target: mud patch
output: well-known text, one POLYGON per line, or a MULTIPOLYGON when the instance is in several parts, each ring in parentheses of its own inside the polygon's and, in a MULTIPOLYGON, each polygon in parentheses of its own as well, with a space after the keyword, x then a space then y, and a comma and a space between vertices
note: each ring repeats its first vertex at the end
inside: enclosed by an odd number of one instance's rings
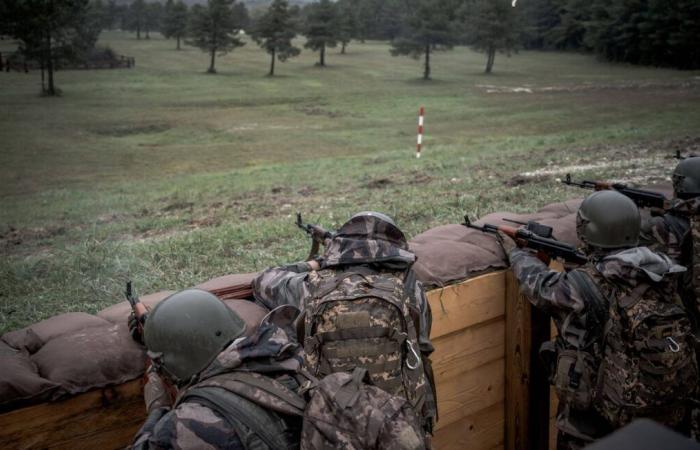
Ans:
POLYGON ((689 80, 662 82, 634 82, 610 84, 586 83, 580 84, 549 86, 535 86, 531 85, 515 86, 476 85, 476 88, 487 94, 512 94, 555 93, 565 93, 615 90, 619 91, 624 90, 665 89, 689 89, 700 88, 700 82, 696 79, 689 80))
POLYGON ((194 206, 194 202, 176 202, 171 204, 164 207, 161 211, 166 212, 170 212, 189 209, 191 210, 194 206))
POLYGON ((342 117, 344 114, 334 111, 328 110, 322 107, 315 105, 304 105, 297 108, 298 111, 306 115, 311 116, 322 116, 330 118, 335 118, 342 117))
POLYGON ((512 187, 521 186, 526 184, 544 182, 550 180, 552 176, 546 175, 542 175, 526 176, 523 174, 519 174, 512 177, 504 182, 504 186, 512 187))
POLYGON ((101 136, 116 137, 124 137, 136 135, 151 134, 156 134, 171 130, 170 126, 166 124, 149 124, 151 125, 129 126, 122 126, 118 127, 104 128, 93 130, 93 133, 101 136))
POLYGON ((393 183, 392 181, 386 178, 379 178, 369 181, 366 185, 366 187, 370 189, 379 189, 387 187, 393 183))
POLYGON ((66 228, 62 226, 55 226, 32 228, 18 229, 10 226, 0 232, 0 248, 8 249, 39 240, 48 239, 65 234, 66 232, 66 228))

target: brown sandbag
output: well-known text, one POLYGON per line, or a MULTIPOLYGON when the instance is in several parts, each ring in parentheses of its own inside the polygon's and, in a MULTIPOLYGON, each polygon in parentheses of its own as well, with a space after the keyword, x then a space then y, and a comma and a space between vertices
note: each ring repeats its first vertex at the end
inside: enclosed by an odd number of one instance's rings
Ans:
POLYGON ((53 339, 46 344, 30 358, 36 365, 40 375, 62 386, 62 390, 54 395, 54 399, 64 394, 77 394, 92 389, 125 382, 137 378, 143 374, 146 362, 145 349, 133 341, 129 333, 126 323, 122 325, 108 325, 92 327, 53 339))
POLYGON ((418 259, 413 267, 417 277, 426 287, 440 287, 456 281, 460 281, 476 274, 507 267, 503 250, 495 239, 477 230, 468 229, 461 225, 446 225, 426 231, 410 241, 410 248, 416 255, 418 259))
POLYGON ((222 301, 243 319, 246 325, 244 333, 245 336, 251 336, 255 332, 265 316, 270 312, 265 308, 251 301, 242 299, 231 299, 222 301))
POLYGON ((0 398, 0 413, 9 410, 28 404, 40 402, 49 399, 59 390, 60 386, 40 376, 35 365, 25 352, 21 352, 1 342, 0 343, 0 398))
POLYGON ((245 274, 235 274, 218 277, 196 286, 195 287, 212 293, 222 300, 233 299, 238 299, 253 298, 252 282, 257 277, 258 273, 247 273, 245 274))
MULTIPOLYGON (((127 300, 109 307, 97 313, 97 316, 110 322, 116 324, 122 324, 127 323, 128 316, 131 312, 131 307, 127 300)), ((168 296, 174 293, 176 291, 162 291, 140 297, 140 301, 145 304, 149 308, 153 308, 155 305, 168 296)))
POLYGON ((106 320, 83 312, 77 312, 75 313, 67 313, 52 317, 19 330, 9 332, 2 336, 2 340, 11 347, 19 350, 26 351, 31 354, 36 352, 47 342, 57 337, 80 330, 85 328, 110 324, 106 320))

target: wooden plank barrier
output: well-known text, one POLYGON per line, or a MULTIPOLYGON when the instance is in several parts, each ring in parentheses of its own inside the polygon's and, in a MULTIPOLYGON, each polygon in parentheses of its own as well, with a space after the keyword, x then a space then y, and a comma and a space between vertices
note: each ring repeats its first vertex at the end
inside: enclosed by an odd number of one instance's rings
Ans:
MULTIPOLYGON (((503 271, 480 276, 458 284, 427 292, 433 315, 432 338, 435 348, 432 358, 438 396, 440 417, 433 441, 435 450, 470 450, 546 448, 530 446, 533 431, 528 428, 538 419, 529 415, 531 366, 532 319, 529 303, 520 298, 510 272, 503 271)), ((0 415, 0 448, 31 448, 122 448, 129 443, 145 417, 140 379, 120 386, 92 391, 63 401, 32 406, 0 415)))

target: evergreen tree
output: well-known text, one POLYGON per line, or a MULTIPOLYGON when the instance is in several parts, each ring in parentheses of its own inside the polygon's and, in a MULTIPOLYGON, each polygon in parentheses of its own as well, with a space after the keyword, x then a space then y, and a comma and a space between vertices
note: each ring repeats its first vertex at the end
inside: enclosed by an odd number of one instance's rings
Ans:
POLYGON ((337 34, 337 38, 341 45, 341 54, 345 54, 347 46, 352 39, 356 37, 357 33, 357 29, 354 5, 353 4, 352 0, 340 0, 336 3, 337 13, 337 22, 336 26, 337 34))
POLYGON ((59 89, 55 86, 54 73, 57 62, 62 59, 75 58, 84 52, 86 48, 94 46, 100 31, 99 23, 89 19, 90 10, 88 0, 16 0, 4 4, 3 31, 20 41, 20 50, 27 59, 35 59, 40 62, 42 77, 42 92, 52 97, 60 93, 59 89), (47 72, 47 84, 44 88, 43 71, 47 72))
POLYGON ((472 48, 487 55, 485 73, 492 73, 496 52, 502 52, 508 55, 517 47, 518 29, 517 8, 513 7, 510 0, 473 0, 466 4, 465 12, 467 32, 467 40, 472 48))
POLYGON ((188 20, 188 10, 187 5, 180 0, 178 0, 175 4, 173 0, 169 0, 166 4, 162 32, 166 38, 175 38, 177 42, 176 50, 181 50, 181 40, 186 36, 188 20))
POLYGON ((210 64, 207 73, 216 73, 215 60, 217 53, 221 56, 246 44, 239 39, 238 34, 240 30, 238 18, 234 14, 233 8, 234 0, 208 0, 207 6, 195 5, 191 11, 188 35, 192 38, 186 42, 210 54, 210 64))
POLYGON ((411 4, 410 10, 405 18, 404 27, 400 36, 392 42, 391 56, 407 55, 417 59, 423 56, 424 60, 423 80, 431 80, 431 68, 430 57, 433 52, 450 50, 458 40, 454 29, 454 6, 450 0, 417 0, 411 4))
POLYGON ((328 0, 320 0, 319 2, 309 5, 303 33, 307 39, 304 47, 319 52, 319 66, 325 66, 325 54, 326 48, 332 48, 337 46, 338 38, 336 26, 336 14, 335 5, 328 0))
POLYGON ((158 2, 152 2, 146 4, 144 27, 146 32, 146 39, 150 39, 150 31, 159 31, 161 27, 161 22, 163 14, 163 9, 162 5, 158 2))
POLYGON ((143 0, 133 0, 128 9, 126 25, 129 31, 135 31, 137 35, 137 39, 141 40, 141 32, 145 27, 147 8, 147 3, 143 0))
POLYGON ((233 13, 236 20, 238 29, 246 31, 250 30, 252 22, 250 16, 249 12, 245 4, 241 2, 234 4, 233 9, 233 13))
POLYGON ((276 58, 283 62, 289 58, 299 55, 300 51, 297 47, 293 46, 292 41, 296 34, 293 14, 286 0, 274 0, 265 14, 260 17, 256 22, 253 31, 252 37, 271 57, 269 76, 274 76, 276 58))

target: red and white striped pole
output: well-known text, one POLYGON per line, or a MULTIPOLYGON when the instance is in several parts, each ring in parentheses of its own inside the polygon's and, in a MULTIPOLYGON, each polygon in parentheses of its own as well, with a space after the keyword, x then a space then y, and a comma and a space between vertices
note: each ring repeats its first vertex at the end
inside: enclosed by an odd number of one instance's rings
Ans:
POLYGON ((423 138, 424 120, 424 107, 421 106, 419 111, 418 128, 417 143, 417 147, 416 158, 420 158, 421 154, 421 150, 423 138))

